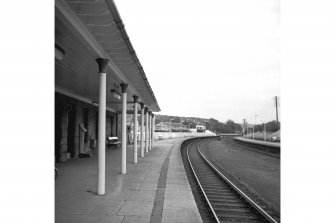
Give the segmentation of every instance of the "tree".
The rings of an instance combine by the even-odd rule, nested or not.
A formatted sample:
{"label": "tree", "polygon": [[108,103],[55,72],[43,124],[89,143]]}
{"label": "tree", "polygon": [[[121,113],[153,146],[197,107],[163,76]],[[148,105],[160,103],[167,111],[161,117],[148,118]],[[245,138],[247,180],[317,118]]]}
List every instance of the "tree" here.
{"label": "tree", "polygon": [[181,121],[182,120],[178,117],[173,117],[175,118],[171,120],[171,122],[176,123],[180,123]]}
{"label": "tree", "polygon": [[273,120],[273,121],[266,123],[266,128],[267,132],[275,132],[279,130],[280,128],[280,121],[278,124],[277,122]]}
{"label": "tree", "polygon": [[[278,123],[275,121],[271,121],[266,123],[266,132],[275,132],[279,130],[280,128],[280,123]],[[259,131],[262,132],[264,131],[264,124],[256,124],[254,130],[255,128],[255,132]]]}
{"label": "tree", "polygon": [[194,123],[190,121],[184,121],[181,123],[189,128],[196,128],[196,123]]}

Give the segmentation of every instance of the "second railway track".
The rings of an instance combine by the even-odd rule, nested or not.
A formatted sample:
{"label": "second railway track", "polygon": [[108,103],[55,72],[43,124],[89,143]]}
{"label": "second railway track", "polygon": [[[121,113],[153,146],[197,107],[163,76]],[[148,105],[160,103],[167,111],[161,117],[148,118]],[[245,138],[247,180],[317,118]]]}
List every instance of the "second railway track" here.
{"label": "second railway track", "polygon": [[201,152],[199,148],[203,140],[196,140],[187,145],[186,152],[188,162],[200,189],[207,203],[216,222],[278,222],[273,218],[254,202],[211,164]]}

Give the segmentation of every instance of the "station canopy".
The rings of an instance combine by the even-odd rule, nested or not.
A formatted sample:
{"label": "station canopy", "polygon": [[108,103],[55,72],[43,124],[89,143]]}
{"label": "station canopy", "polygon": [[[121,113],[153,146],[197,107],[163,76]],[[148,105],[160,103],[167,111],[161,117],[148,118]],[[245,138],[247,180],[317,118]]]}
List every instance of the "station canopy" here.
{"label": "station canopy", "polygon": [[[114,112],[121,112],[121,100],[113,96],[111,90],[116,88],[121,93],[120,83],[127,83],[127,101],[133,102],[133,95],[139,96],[139,101],[144,102],[147,107],[154,112],[160,111],[158,103],[147,79],[143,68],[139,60],[127,34],[115,4],[112,0],[55,0],[55,52],[56,56],[55,65],[55,91],[94,105],[98,105],[99,91],[99,82],[98,65],[95,60],[99,57],[109,59],[107,74],[106,94],[107,110]],[[133,110],[133,104],[129,102],[127,110]]]}

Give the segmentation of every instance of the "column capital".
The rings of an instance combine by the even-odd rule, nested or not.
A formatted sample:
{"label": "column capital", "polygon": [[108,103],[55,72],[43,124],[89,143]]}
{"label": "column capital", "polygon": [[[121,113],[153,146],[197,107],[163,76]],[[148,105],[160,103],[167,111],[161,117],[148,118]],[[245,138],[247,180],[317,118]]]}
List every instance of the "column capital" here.
{"label": "column capital", "polygon": [[151,117],[152,112],[150,109],[148,112]]}
{"label": "column capital", "polygon": [[152,114],[152,118],[154,118],[155,114],[153,112]]}
{"label": "column capital", "polygon": [[144,105],[146,105],[142,102],[140,102],[141,108],[142,109],[144,109]]}
{"label": "column capital", "polygon": [[99,73],[106,73],[107,71],[107,65],[109,61],[108,59],[101,58],[97,58],[96,61],[98,63],[99,69]]}
{"label": "column capital", "polygon": [[148,112],[148,108],[146,106],[144,109],[144,113],[147,114]]}
{"label": "column capital", "polygon": [[139,96],[135,95],[133,95],[134,103],[137,103],[138,101]]}
{"label": "column capital", "polygon": [[128,86],[129,85],[125,83],[121,83],[120,85],[122,90],[122,93],[126,93],[126,90]]}

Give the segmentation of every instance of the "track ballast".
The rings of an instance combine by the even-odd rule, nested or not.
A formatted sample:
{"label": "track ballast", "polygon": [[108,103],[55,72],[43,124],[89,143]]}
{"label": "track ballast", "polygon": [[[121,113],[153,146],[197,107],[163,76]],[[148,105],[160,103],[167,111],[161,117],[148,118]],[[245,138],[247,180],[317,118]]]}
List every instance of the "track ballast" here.
{"label": "track ballast", "polygon": [[277,222],[260,207],[254,202],[223,175],[209,162],[199,149],[203,140],[196,140],[187,145],[186,152],[188,162],[200,189],[206,201],[216,222]]}

